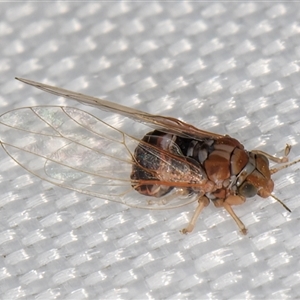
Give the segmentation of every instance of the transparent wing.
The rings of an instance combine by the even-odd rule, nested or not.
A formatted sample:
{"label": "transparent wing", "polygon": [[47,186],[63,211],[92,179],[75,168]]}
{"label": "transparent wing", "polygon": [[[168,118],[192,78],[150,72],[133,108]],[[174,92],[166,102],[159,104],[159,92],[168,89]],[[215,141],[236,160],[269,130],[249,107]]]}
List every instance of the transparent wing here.
{"label": "transparent wing", "polygon": [[[181,206],[194,201],[194,197],[188,196],[180,197],[170,194],[162,198],[151,197],[142,195],[132,188],[132,183],[130,176],[134,162],[133,155],[135,149],[141,141],[116,129],[86,112],[70,107],[41,107],[24,108],[13,110],[0,116],[0,124],[1,128],[0,135],[1,144],[5,151],[20,165],[37,176],[56,185],[90,195],[122,203],[131,206],[151,209],[162,209]],[[161,149],[152,146],[144,149],[153,156],[159,158]],[[185,182],[164,182],[164,184],[176,187],[177,185],[183,186]],[[182,159],[182,164],[187,164],[186,160]],[[169,165],[170,171],[176,167]],[[146,182],[134,182],[134,184],[142,184]],[[164,157],[169,154],[164,153]]]}
{"label": "transparent wing", "polygon": [[157,129],[183,137],[197,139],[210,138],[217,139],[224,136],[217,134],[199,129],[191,125],[174,118],[161,116],[153,115],[118,104],[101,99],[86,95],[74,92],[68,90],[21,78],[15,78],[25,83],[33,86],[44,91],[63,97],[72,99],[87,104],[92,105],[103,110],[112,112],[123,115],[132,119],[146,124],[150,126],[155,129]]}

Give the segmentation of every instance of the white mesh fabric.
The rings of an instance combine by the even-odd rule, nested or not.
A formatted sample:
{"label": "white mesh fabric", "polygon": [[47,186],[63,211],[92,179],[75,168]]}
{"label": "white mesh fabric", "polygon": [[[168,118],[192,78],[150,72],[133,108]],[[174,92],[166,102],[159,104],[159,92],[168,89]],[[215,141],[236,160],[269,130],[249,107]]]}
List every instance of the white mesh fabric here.
{"label": "white mesh fabric", "polygon": [[[176,117],[203,129],[230,135],[240,140],[248,150],[257,148],[281,156],[286,143],[293,145],[290,159],[299,158],[300,148],[298,142],[300,128],[299,73],[300,42],[299,3],[265,3],[255,2],[233,3],[220,2],[208,3],[185,2],[175,3],[144,2],[36,3],[0,3],[0,49],[1,113],[17,107],[40,105],[62,105],[77,106],[79,104],[38,91],[15,80],[15,76],[41,81],[87,94],[102,97],[152,113]],[[248,228],[248,236],[241,236],[234,222],[224,210],[209,206],[201,215],[193,233],[184,236],[178,232],[186,225],[194,210],[194,205],[167,211],[150,211],[131,208],[96,198],[92,198],[54,186],[28,174],[1,151],[0,156],[0,292],[3,299],[183,299],[210,298],[215,299],[300,298],[299,259],[299,166],[294,166],[275,175],[275,194],[291,208],[291,214],[272,199],[253,198],[234,210]],[[117,123],[115,117],[81,105],[81,108]]]}

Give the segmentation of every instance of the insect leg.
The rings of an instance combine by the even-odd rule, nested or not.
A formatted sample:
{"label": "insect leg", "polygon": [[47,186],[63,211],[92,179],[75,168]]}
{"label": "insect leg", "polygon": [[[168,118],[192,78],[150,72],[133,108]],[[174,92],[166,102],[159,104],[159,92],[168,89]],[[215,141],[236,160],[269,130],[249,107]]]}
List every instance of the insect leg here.
{"label": "insect leg", "polygon": [[193,231],[194,228],[198,218],[201,212],[209,203],[209,199],[205,196],[201,196],[201,197],[198,201],[198,205],[194,213],[192,218],[189,223],[187,227],[181,230],[182,233],[185,234],[186,234]]}
{"label": "insect leg", "polygon": [[234,220],[240,229],[242,233],[246,235],[247,234],[247,230],[244,224],[243,223],[235,213],[232,208],[231,205],[237,205],[241,204],[245,202],[245,198],[238,196],[236,196],[232,195],[225,199],[225,201],[222,199],[216,200],[218,201],[213,201],[214,205],[217,207],[224,207],[226,210]]}
{"label": "insect leg", "polygon": [[235,213],[232,208],[228,203],[224,202],[223,206],[231,216],[234,220],[240,229],[243,234],[245,235],[247,234],[247,230],[244,224],[243,223]]}
{"label": "insect leg", "polygon": [[252,153],[259,154],[266,156],[268,159],[277,163],[284,163],[288,162],[288,155],[290,152],[292,146],[288,144],[287,143],[284,152],[284,156],[282,157],[276,157],[269,154],[263,151],[259,150],[255,150],[251,151]]}

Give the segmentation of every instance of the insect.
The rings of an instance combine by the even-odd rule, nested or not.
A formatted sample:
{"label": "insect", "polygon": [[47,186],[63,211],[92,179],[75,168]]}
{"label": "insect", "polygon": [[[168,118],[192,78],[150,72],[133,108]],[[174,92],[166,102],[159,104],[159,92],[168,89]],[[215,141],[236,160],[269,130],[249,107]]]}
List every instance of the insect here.
{"label": "insect", "polygon": [[[237,224],[243,234],[247,232],[246,227],[233,211],[232,206],[244,203],[246,198],[258,195],[263,198],[272,197],[278,201],[289,211],[286,205],[272,194],[274,186],[271,175],[282,169],[300,161],[288,162],[287,156],[291,147],[287,144],[284,157],[278,158],[259,150],[247,151],[239,141],[227,135],[222,135],[202,130],[174,118],[154,115],[104,100],[29,80],[18,78],[16,79],[47,92],[94,106],[102,110],[121,115],[150,126],[153,130],[140,139],[111,125],[107,122],[77,108],[57,106],[46,106],[28,107],[12,110],[0,116],[1,131],[0,140],[2,147],[13,160],[33,174],[56,185],[90,195],[136,207],[152,209],[164,209],[181,206],[197,201],[198,205],[187,227],[181,231],[187,233],[192,231],[202,210],[212,201],[216,207],[224,207]],[[269,168],[269,160],[284,164],[277,168]]]}

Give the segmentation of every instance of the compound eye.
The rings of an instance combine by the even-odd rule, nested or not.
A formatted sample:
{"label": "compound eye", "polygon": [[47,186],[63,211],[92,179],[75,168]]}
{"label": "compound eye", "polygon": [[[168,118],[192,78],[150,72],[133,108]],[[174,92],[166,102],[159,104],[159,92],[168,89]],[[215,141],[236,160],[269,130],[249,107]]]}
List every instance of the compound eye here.
{"label": "compound eye", "polygon": [[251,183],[245,182],[239,187],[238,192],[241,196],[243,196],[247,198],[248,197],[252,197],[256,195],[257,193],[257,188],[253,185]]}

